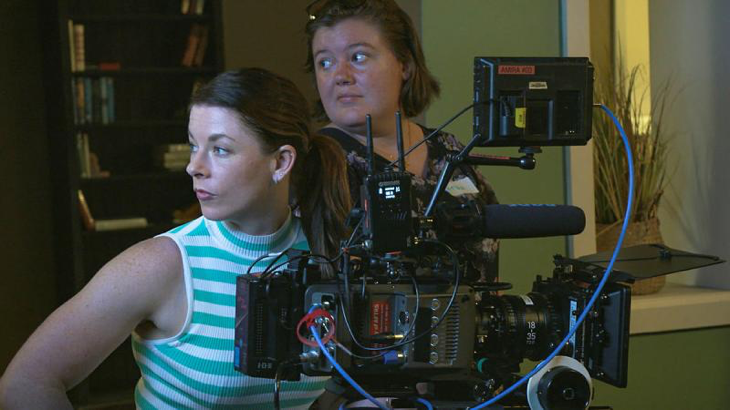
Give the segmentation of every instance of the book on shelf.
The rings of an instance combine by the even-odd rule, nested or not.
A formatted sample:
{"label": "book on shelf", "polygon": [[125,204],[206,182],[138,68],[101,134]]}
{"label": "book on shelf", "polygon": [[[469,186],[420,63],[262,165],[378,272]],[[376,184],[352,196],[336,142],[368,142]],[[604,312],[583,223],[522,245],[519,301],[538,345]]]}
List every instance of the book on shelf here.
{"label": "book on shelf", "polygon": [[204,10],[205,0],[191,0],[193,1],[195,6],[194,11],[194,13],[198,15],[202,15]]}
{"label": "book on shelf", "polygon": [[93,231],[95,228],[95,221],[91,213],[83,191],[79,189],[78,192],[78,199],[79,211],[84,228],[88,231]]}
{"label": "book on shelf", "polygon": [[147,219],[143,217],[127,217],[129,218],[107,219],[99,219],[95,220],[95,231],[108,231],[128,229],[141,228],[147,227],[149,225]]}
{"label": "book on shelf", "polygon": [[74,118],[75,124],[81,124],[85,123],[85,98],[84,93],[85,91],[83,78],[79,77],[73,78],[73,86],[74,114]]}
{"label": "book on shelf", "polygon": [[74,32],[74,25],[73,20],[69,19],[67,22],[67,31],[69,48],[69,52],[70,72],[77,72],[76,65],[75,39]]}
{"label": "book on shelf", "polygon": [[186,46],[181,61],[181,65],[185,67],[197,67],[202,66],[209,41],[209,27],[206,25],[196,23],[191,25],[187,40]]}
{"label": "book on shelf", "polygon": [[110,172],[102,170],[100,164],[98,156],[90,150],[89,137],[88,133],[84,132],[78,132],[76,135],[76,140],[77,154],[79,161],[79,173],[81,178],[102,178],[110,176]]}
{"label": "book on shelf", "polygon": [[99,89],[99,104],[100,119],[102,124],[109,124],[108,96],[107,77],[102,77],[98,79]]}
{"label": "book on shelf", "polygon": [[167,152],[163,154],[163,163],[174,162],[185,162],[185,163],[189,162],[190,154],[185,152]]}
{"label": "book on shelf", "polygon": [[192,24],[188,36],[186,45],[181,62],[181,65],[185,67],[190,67],[193,65],[196,54],[196,52],[200,39],[201,25],[196,23]]}
{"label": "book on shelf", "polygon": [[114,82],[114,78],[110,77],[102,77],[105,79],[105,83],[107,98],[107,104],[106,108],[107,112],[108,123],[115,123],[115,103]]}
{"label": "book on shelf", "polygon": [[99,78],[90,79],[91,93],[91,117],[90,122],[95,123],[101,122],[102,115],[101,102],[101,82]]}
{"label": "book on shelf", "polygon": [[202,15],[204,10],[205,0],[181,0],[181,14],[191,14]]}
{"label": "book on shelf", "polygon": [[80,173],[81,178],[87,178],[91,177],[91,154],[89,146],[89,138],[87,133],[83,132],[77,132],[76,135],[76,139],[77,155],[79,159]]}
{"label": "book on shelf", "polygon": [[93,115],[93,94],[92,77],[83,77],[83,83],[84,93],[83,91],[84,99],[84,109],[83,113],[84,117],[84,123],[88,124],[92,123]]}
{"label": "book on shelf", "polygon": [[97,66],[99,71],[119,71],[121,68],[121,63],[117,61],[100,61]]}
{"label": "book on shelf", "polygon": [[202,25],[199,32],[200,37],[196,48],[195,53],[193,60],[193,66],[198,67],[202,66],[204,61],[205,53],[207,49],[209,38],[209,29],[207,25]]}
{"label": "book on shelf", "polygon": [[92,214],[82,189],[77,191],[78,199],[79,213],[85,230],[90,231],[107,231],[138,228],[143,228],[149,225],[147,219],[143,217],[133,217],[109,219],[95,219]]}
{"label": "book on shelf", "polygon": [[100,78],[82,77],[77,77],[72,80],[72,89],[74,105],[74,123],[78,125],[95,123],[108,124],[115,122],[114,81],[113,77],[98,77]]}
{"label": "book on shelf", "polygon": [[162,168],[169,171],[180,171],[186,168],[190,159],[190,148],[188,144],[164,144],[157,147],[154,157],[156,164]]}
{"label": "book on shelf", "polygon": [[73,29],[73,37],[69,40],[73,42],[73,61],[72,66],[74,72],[81,72],[85,71],[85,26],[82,24],[72,23]]}

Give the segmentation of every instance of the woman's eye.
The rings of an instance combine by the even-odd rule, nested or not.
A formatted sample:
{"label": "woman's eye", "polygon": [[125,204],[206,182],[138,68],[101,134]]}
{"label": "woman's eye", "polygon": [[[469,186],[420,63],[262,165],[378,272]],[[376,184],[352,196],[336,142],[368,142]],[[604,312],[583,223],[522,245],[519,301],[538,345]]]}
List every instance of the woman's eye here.
{"label": "woman's eye", "polygon": [[213,148],[214,153],[218,155],[225,155],[229,153],[230,152],[228,149],[221,147],[217,147],[217,146]]}
{"label": "woman's eye", "polygon": [[191,142],[188,143],[190,150],[191,153],[196,152],[198,147],[193,143]]}
{"label": "woman's eye", "polygon": [[353,53],[352,60],[355,62],[362,62],[366,60],[367,59],[367,55],[363,53],[355,53],[354,55]]}
{"label": "woman's eye", "polygon": [[329,59],[320,59],[318,63],[319,67],[326,70],[327,69],[329,69],[332,65],[332,61]]}

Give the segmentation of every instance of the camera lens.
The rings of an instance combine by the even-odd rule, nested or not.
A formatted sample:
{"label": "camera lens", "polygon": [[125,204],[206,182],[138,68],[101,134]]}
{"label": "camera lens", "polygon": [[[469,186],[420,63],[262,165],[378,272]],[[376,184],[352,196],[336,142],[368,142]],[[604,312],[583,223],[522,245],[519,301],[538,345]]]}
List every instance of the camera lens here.
{"label": "camera lens", "polygon": [[480,342],[479,351],[491,355],[500,355],[519,359],[526,358],[533,360],[539,360],[549,353],[555,342],[559,337],[559,318],[545,294],[530,293],[526,295],[485,296],[478,306],[476,317],[476,328],[477,338]]}

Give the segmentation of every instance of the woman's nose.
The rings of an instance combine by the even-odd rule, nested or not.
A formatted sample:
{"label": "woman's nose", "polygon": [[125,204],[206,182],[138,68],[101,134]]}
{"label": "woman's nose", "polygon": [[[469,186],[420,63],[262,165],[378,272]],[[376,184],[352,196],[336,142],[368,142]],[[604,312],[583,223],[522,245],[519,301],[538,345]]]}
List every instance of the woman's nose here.
{"label": "woman's nose", "polygon": [[192,177],[202,177],[207,176],[207,167],[205,167],[204,160],[200,152],[191,152],[190,160],[186,168],[186,172]]}
{"label": "woman's nose", "polygon": [[353,83],[353,78],[351,68],[348,63],[344,62],[344,63],[337,64],[335,74],[335,80],[337,85],[348,85]]}

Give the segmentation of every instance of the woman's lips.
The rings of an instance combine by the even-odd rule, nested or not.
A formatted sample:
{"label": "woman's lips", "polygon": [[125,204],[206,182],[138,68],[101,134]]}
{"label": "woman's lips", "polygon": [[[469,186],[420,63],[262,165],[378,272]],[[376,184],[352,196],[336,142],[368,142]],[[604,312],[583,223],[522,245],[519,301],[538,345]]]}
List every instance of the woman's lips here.
{"label": "woman's lips", "polygon": [[350,94],[344,94],[339,96],[338,95],[337,99],[339,102],[346,103],[350,103],[355,101],[361,98],[361,96],[360,95]]}
{"label": "woman's lips", "polygon": [[199,200],[204,201],[212,199],[216,196],[215,195],[207,191],[200,189],[196,189],[195,192],[196,196]]}

